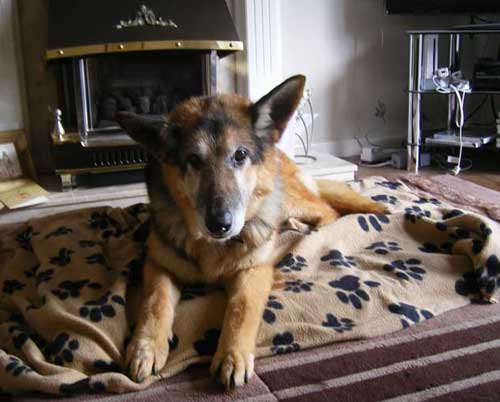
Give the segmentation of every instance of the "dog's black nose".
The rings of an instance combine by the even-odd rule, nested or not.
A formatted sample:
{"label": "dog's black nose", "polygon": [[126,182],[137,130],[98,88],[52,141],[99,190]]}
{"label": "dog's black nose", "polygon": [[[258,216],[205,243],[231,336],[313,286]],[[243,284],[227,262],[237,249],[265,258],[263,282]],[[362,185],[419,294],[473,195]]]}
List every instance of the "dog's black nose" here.
{"label": "dog's black nose", "polygon": [[230,230],[232,223],[232,214],[227,211],[219,211],[207,215],[206,220],[206,225],[211,234],[215,236],[222,236]]}

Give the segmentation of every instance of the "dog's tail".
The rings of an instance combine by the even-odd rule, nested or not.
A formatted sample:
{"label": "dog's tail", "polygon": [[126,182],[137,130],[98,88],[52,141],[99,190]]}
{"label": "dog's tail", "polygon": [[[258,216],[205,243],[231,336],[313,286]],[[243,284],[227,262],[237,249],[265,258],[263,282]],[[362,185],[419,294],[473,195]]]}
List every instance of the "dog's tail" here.
{"label": "dog's tail", "polygon": [[343,215],[358,213],[363,213],[384,214],[388,212],[385,206],[369,199],[355,191],[345,183],[328,180],[316,180],[318,190],[321,198],[325,200],[334,209]]}

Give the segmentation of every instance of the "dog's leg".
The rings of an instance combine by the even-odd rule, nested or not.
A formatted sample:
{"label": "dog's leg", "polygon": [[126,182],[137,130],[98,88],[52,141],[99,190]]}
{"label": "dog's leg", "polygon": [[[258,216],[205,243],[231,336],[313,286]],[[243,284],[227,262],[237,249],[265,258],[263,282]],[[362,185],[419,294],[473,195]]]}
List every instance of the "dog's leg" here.
{"label": "dog's leg", "polygon": [[222,330],[217,349],[210,368],[212,375],[217,375],[226,388],[232,388],[246,383],[253,373],[255,343],[263,312],[266,303],[272,286],[273,276],[272,266],[260,266],[239,272],[234,278],[226,283],[226,290],[228,298]]}
{"label": "dog's leg", "polygon": [[143,299],[133,337],[128,346],[126,356],[126,363],[129,367],[131,379],[140,382],[154,373],[158,373],[165,366],[169,352],[169,346],[168,341],[172,335],[172,328],[174,317],[174,311],[180,297],[180,292],[167,271],[149,258],[145,258],[144,271]]}
{"label": "dog's leg", "polygon": [[354,190],[345,183],[328,180],[316,180],[320,197],[329,203],[331,207],[343,215],[355,213],[365,213],[382,214],[387,213],[386,207],[379,203],[372,201]]}

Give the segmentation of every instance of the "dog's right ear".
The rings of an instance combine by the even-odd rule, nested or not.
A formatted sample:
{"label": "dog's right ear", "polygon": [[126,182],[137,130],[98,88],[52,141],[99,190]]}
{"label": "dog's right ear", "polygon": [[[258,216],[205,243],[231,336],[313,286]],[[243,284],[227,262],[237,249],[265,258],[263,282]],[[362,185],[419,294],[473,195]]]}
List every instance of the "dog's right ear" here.
{"label": "dog's right ear", "polygon": [[289,78],[275,88],[255,103],[252,107],[253,121],[256,135],[267,143],[274,143],[278,142],[289,121],[297,107],[303,94],[306,78],[302,75],[297,75]]}
{"label": "dog's right ear", "polygon": [[137,114],[128,112],[119,112],[115,114],[115,119],[118,123],[132,138],[138,142],[155,157],[161,161],[165,161],[167,157],[168,147],[168,143],[167,139],[168,135],[168,128],[166,120],[158,120],[147,118]]}

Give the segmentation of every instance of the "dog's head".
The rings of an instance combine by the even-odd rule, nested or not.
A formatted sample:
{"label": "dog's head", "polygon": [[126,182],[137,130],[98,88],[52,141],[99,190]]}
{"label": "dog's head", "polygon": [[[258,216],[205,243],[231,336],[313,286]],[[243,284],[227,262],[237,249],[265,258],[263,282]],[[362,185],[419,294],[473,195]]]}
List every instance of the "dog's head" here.
{"label": "dog's head", "polygon": [[255,103],[235,95],[192,98],[180,104],[162,121],[155,121],[132,113],[120,112],[115,118],[127,133],[146,148],[161,164],[169,191],[183,213],[192,236],[196,238],[203,237],[207,239],[226,240],[239,234],[244,226],[250,200],[257,186],[258,170],[270,148],[279,140],[303,93],[305,77],[300,75],[289,78]]}

